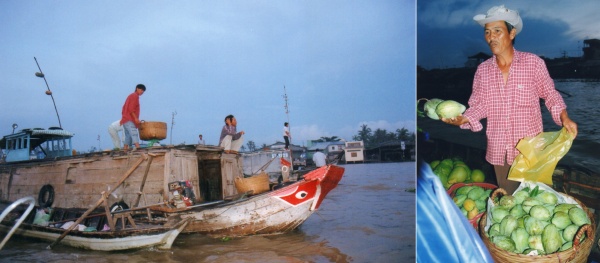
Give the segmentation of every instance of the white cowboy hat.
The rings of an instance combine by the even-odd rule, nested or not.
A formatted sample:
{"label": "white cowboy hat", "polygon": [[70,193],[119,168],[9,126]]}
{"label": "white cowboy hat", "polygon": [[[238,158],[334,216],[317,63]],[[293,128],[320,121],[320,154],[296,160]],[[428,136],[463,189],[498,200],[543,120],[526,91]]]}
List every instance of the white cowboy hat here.
{"label": "white cowboy hat", "polygon": [[504,4],[499,6],[495,6],[489,9],[486,14],[479,14],[473,17],[474,20],[482,26],[485,27],[485,24],[496,21],[503,21],[507,22],[513,26],[516,30],[517,35],[522,29],[523,25],[522,19],[519,14],[516,10],[512,10],[504,7]]}

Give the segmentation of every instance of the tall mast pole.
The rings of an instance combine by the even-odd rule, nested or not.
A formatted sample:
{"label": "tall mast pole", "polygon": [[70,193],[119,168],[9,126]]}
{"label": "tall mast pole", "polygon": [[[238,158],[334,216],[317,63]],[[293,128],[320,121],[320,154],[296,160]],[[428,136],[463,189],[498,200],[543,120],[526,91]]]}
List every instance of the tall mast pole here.
{"label": "tall mast pole", "polygon": [[[291,135],[291,128],[289,116],[289,111],[288,100],[287,91],[285,85],[284,86],[284,93],[283,97],[285,102],[285,105],[284,106],[288,124],[288,130],[290,131],[290,135]],[[290,166],[290,171],[293,171],[293,158],[292,154],[293,152],[293,148],[291,136],[287,136],[290,142],[289,154],[290,158],[291,168]]]}
{"label": "tall mast pole", "polygon": [[59,124],[59,126],[62,130],[62,125],[60,119],[60,118],[55,101],[44,74],[43,73],[35,56],[34,59],[39,70],[40,71],[35,74],[38,77],[43,78],[47,87],[47,89],[46,94],[51,96],[53,103],[57,116]]}

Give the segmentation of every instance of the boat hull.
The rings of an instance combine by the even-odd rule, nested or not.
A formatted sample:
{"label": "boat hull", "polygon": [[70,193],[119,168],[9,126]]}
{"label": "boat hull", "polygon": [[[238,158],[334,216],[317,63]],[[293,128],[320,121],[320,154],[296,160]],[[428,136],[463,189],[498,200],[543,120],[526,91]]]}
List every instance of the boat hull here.
{"label": "boat hull", "polygon": [[318,209],[328,192],[335,188],[343,176],[344,168],[336,166],[328,166],[314,171],[306,175],[304,180],[292,184],[277,190],[252,197],[244,200],[238,201],[212,208],[196,211],[192,210],[178,213],[183,218],[189,218],[193,219],[183,233],[199,233],[208,235],[213,237],[257,235],[270,235],[288,232],[296,228]]}
{"label": "boat hull", "polygon": [[[134,229],[113,231],[101,232],[89,232],[73,231],[66,235],[60,242],[60,244],[82,249],[102,251],[112,251],[136,249],[151,247],[155,247],[159,249],[170,249],[175,239],[187,225],[189,221],[185,220],[173,227],[161,227],[145,229]],[[24,224],[15,231],[14,235],[54,242],[66,231],[62,229],[38,226],[29,224]],[[12,226],[4,224],[0,224],[0,232],[9,232]]]}

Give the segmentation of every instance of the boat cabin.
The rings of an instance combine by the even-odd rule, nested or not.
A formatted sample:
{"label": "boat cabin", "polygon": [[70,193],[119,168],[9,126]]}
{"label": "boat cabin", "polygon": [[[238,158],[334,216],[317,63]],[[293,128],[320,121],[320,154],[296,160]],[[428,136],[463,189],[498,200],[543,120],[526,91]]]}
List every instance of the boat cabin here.
{"label": "boat cabin", "polygon": [[[4,136],[0,141],[0,148],[5,155],[4,161],[9,162],[23,161],[37,158],[41,159],[47,157],[51,158],[68,156],[72,156],[72,148],[71,139],[74,134],[57,127],[52,127],[48,129],[35,128],[33,129],[24,129],[17,133]],[[31,157],[32,150],[40,153],[35,157]]]}

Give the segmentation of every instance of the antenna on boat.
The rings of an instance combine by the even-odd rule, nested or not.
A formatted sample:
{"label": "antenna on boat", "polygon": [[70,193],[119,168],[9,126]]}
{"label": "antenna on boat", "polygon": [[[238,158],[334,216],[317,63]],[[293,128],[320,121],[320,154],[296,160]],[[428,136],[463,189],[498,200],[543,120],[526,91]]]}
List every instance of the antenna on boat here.
{"label": "antenna on boat", "polygon": [[[289,113],[288,98],[286,88],[284,84],[284,93],[283,97],[285,102],[284,109],[285,107],[286,118],[287,116],[288,129],[290,132],[291,135],[291,127],[289,119]],[[292,151],[293,148],[291,136],[287,139],[290,141],[290,147],[289,151],[290,161],[291,165],[290,170],[293,171],[293,155],[292,157],[293,149]]]}
{"label": "antenna on boat", "polygon": [[35,75],[36,76],[44,79],[47,89],[46,94],[51,96],[54,106],[57,116],[59,124],[59,126],[62,130],[62,127],[59,115],[54,98],[48,84],[44,74],[43,73],[35,56],[34,59],[35,60],[39,70],[39,72],[36,72]]}
{"label": "antenna on boat", "polygon": [[285,107],[285,112],[287,117],[287,121],[289,125],[289,113],[288,100],[287,93],[285,85],[284,86],[284,93],[283,97],[285,102],[284,109]]}
{"label": "antenna on boat", "polygon": [[170,135],[171,133],[170,140],[170,145],[172,145],[173,129],[173,127],[175,123],[174,120],[176,114],[177,116],[177,112],[175,111],[173,112],[172,113],[172,117],[171,130]]}

